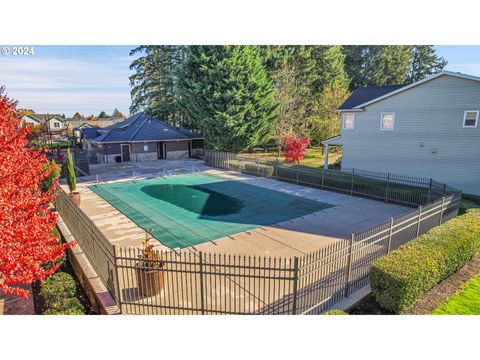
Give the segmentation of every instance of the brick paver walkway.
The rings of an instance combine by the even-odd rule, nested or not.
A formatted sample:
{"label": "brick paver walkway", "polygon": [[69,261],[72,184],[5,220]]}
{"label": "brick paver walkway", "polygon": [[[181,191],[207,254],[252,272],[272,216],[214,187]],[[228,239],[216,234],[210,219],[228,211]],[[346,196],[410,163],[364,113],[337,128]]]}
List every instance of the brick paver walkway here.
{"label": "brick paver walkway", "polygon": [[[33,315],[34,313],[33,297],[32,295],[27,299],[23,299],[15,295],[5,295],[0,293],[0,315]],[[30,285],[20,286],[30,291],[32,290]]]}

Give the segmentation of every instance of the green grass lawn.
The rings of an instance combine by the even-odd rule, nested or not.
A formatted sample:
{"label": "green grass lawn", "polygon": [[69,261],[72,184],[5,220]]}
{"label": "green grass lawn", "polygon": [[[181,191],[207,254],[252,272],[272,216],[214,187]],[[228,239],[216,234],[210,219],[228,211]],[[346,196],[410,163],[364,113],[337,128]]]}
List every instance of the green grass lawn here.
{"label": "green grass lawn", "polygon": [[442,315],[480,315],[480,275],[478,275],[472,279],[464,285],[464,286],[458,293],[454,295],[431,313],[433,314]]}
{"label": "green grass lawn", "polygon": [[[301,165],[316,167],[323,167],[324,163],[324,156],[322,153],[321,149],[315,148],[310,148],[305,155],[304,159],[300,162],[300,166]],[[278,152],[274,151],[270,151],[268,152],[241,153],[241,157],[258,157],[266,160],[270,160],[275,161],[278,159],[282,164],[287,165],[291,165],[285,162],[283,152],[280,153],[280,157],[278,157]],[[333,164],[341,155],[340,149],[335,151],[331,151],[329,155],[329,164]]]}

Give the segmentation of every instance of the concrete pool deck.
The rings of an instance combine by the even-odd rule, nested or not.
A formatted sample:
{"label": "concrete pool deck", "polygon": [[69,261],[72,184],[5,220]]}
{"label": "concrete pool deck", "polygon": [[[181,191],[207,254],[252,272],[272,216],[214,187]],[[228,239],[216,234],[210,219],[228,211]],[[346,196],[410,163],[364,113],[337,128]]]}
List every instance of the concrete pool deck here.
{"label": "concrete pool deck", "polygon": [[[201,161],[189,159],[176,161],[166,160],[138,163],[100,164],[91,166],[91,176],[77,179],[77,189],[81,194],[81,208],[112,243],[123,247],[140,246],[146,232],[87,187],[96,182],[97,175],[105,182],[131,180],[137,178],[149,178],[158,176],[190,173],[194,170],[234,181],[240,181],[260,187],[299,196],[329,204],[335,206],[287,221],[242,232],[204,243],[188,249],[194,251],[202,251],[211,253],[270,256],[301,256],[337,241],[342,241],[351,235],[381,224],[410,210],[404,207],[367,199],[252,176],[207,167]],[[158,249],[168,250],[168,248],[158,243]],[[66,191],[66,185],[62,185]]]}

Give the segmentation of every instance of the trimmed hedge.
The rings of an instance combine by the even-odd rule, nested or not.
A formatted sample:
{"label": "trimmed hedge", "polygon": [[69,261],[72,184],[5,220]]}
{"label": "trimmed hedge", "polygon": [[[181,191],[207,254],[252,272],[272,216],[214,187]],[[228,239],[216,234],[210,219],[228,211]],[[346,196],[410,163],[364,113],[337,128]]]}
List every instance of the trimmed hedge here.
{"label": "trimmed hedge", "polygon": [[466,214],[452,220],[441,226],[434,228],[424,235],[402,246],[396,250],[374,262],[369,275],[372,291],[378,303],[383,307],[396,313],[401,314],[412,305],[427,291],[458,270],[480,252],[480,209],[471,209]]}
{"label": "trimmed hedge", "polygon": [[61,272],[59,272],[54,274],[48,278],[42,283],[41,288],[41,294],[45,301],[47,308],[52,306],[60,301],[70,298],[74,298],[76,293],[76,285],[75,281],[71,275]]}
{"label": "trimmed hedge", "polygon": [[65,298],[67,299],[62,299],[53,303],[44,313],[44,315],[84,315],[85,313],[84,308],[78,298]]}
{"label": "trimmed hedge", "polygon": [[335,309],[324,313],[324,315],[347,315],[349,314],[344,311],[337,309]]}

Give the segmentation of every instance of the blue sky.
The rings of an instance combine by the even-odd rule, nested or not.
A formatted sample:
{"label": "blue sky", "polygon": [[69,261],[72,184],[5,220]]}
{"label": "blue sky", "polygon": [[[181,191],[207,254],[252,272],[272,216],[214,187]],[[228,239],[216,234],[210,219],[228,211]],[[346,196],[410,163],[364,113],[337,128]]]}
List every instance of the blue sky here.
{"label": "blue sky", "polygon": [[[91,114],[97,115],[103,110],[110,114],[115,107],[127,115],[130,103],[129,66],[133,59],[128,53],[136,46],[34,46],[34,56],[26,56],[0,55],[0,85],[5,85],[9,96],[19,101],[19,108],[30,108],[40,113],[64,113],[70,117],[77,111],[87,116]],[[480,46],[436,46],[437,53],[449,60],[446,70],[463,72],[468,74],[480,76]]]}
{"label": "blue sky", "polygon": [[129,66],[134,58],[128,55],[135,45],[130,46],[34,46],[34,56],[26,56],[0,55],[0,83],[5,85],[9,96],[19,101],[19,108],[30,108],[39,113],[64,113],[68,116],[72,116],[77,111],[87,116],[91,114],[97,115],[103,110],[110,114],[116,106],[124,115],[129,113],[130,99]]}

